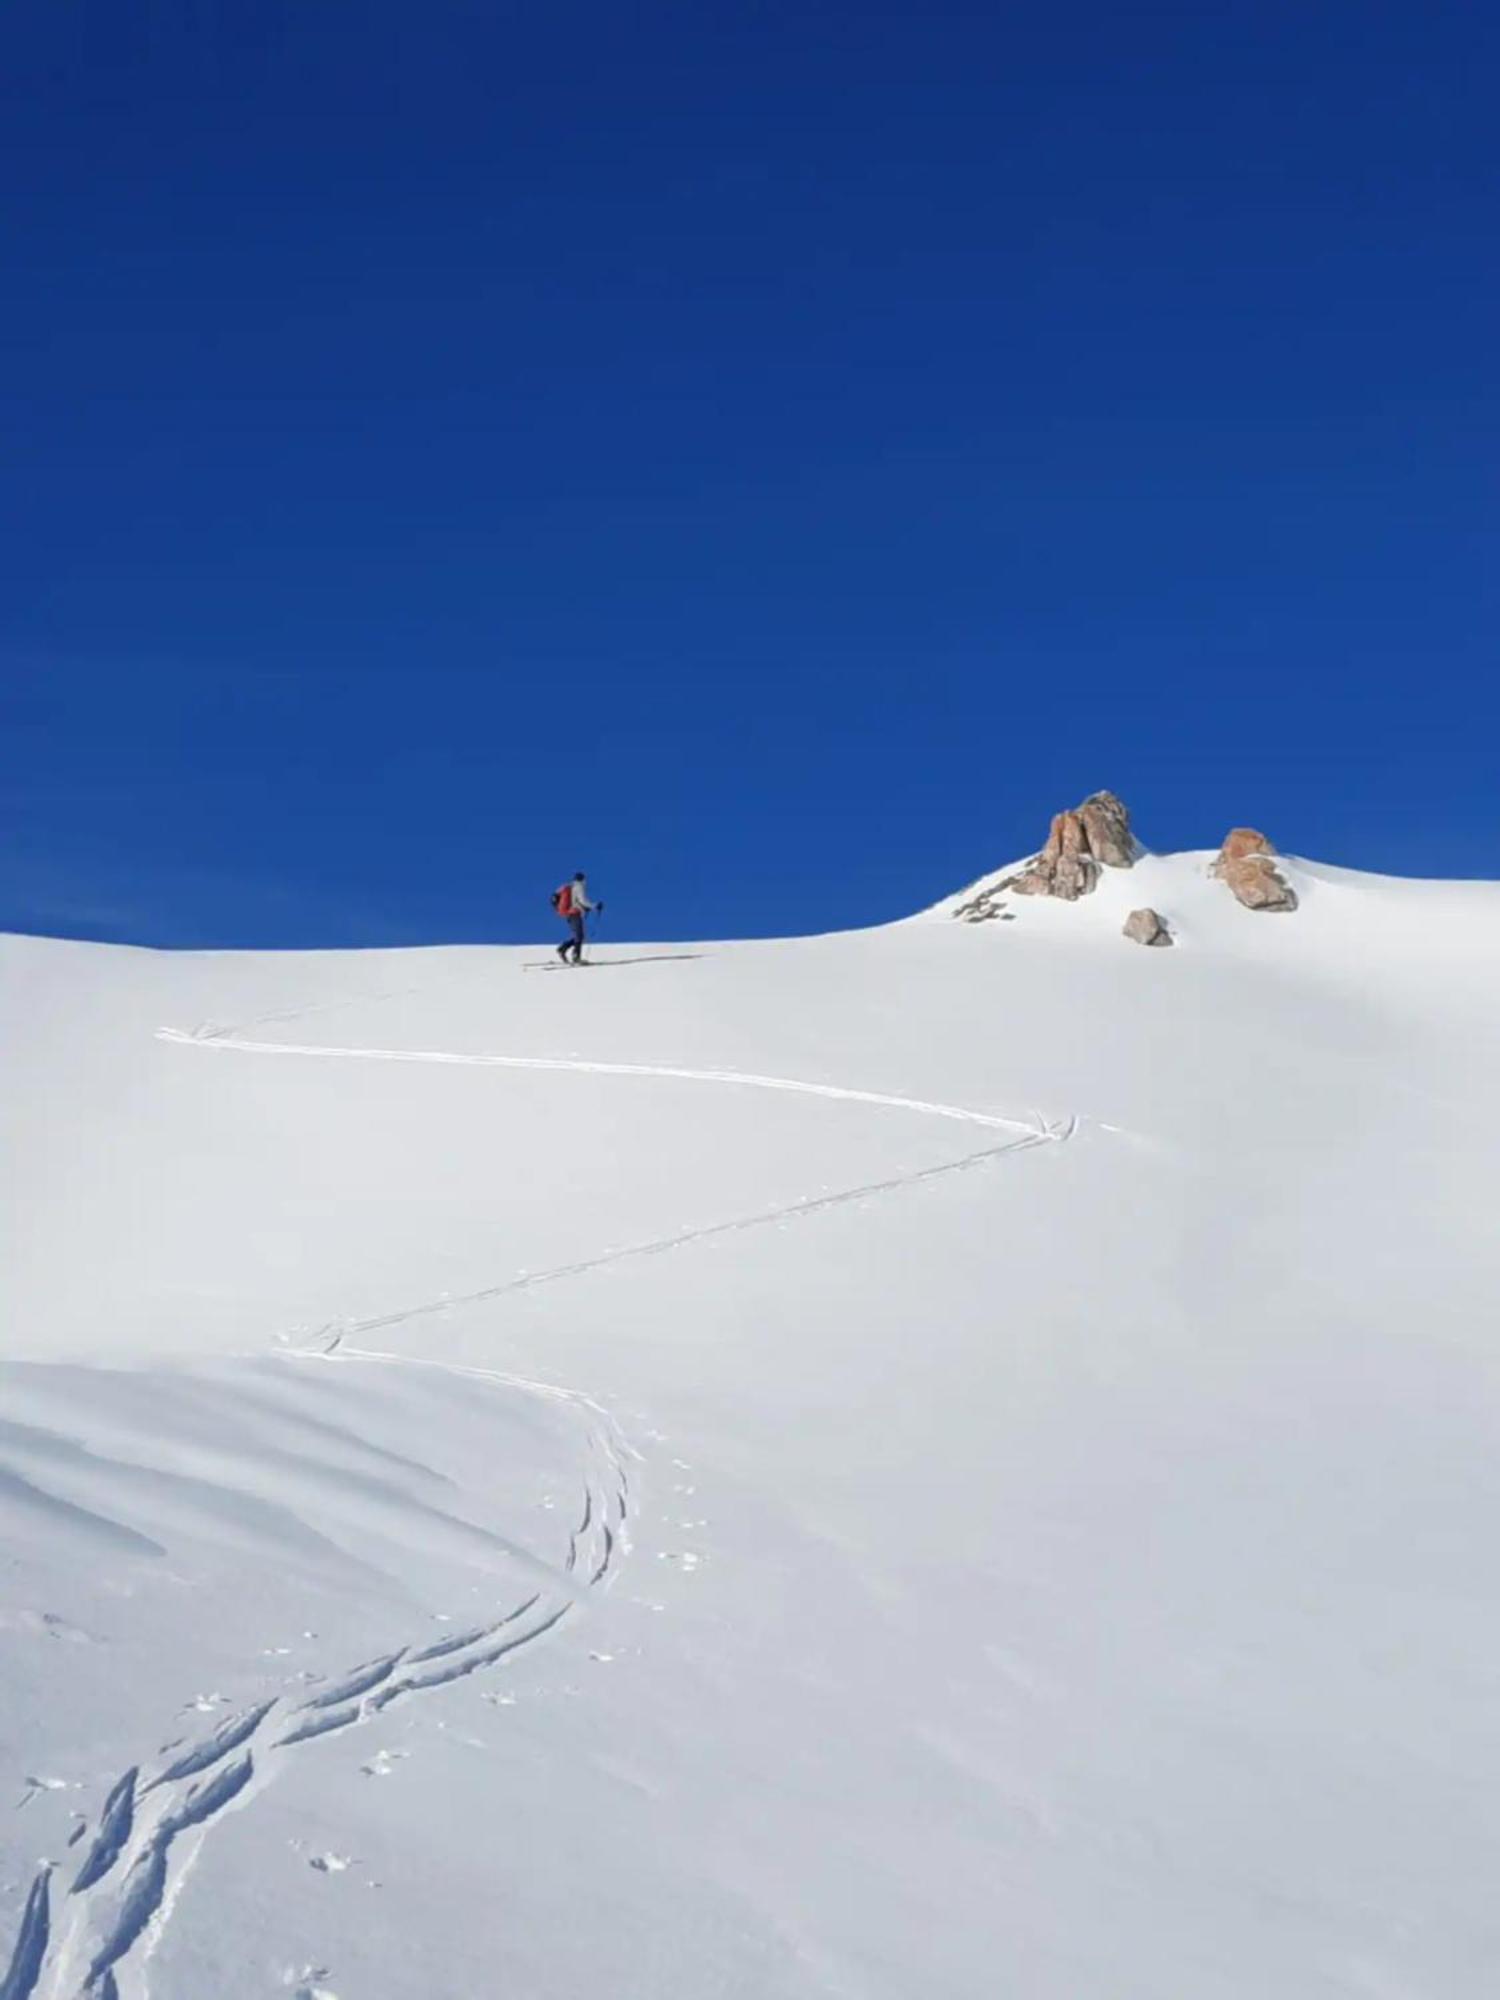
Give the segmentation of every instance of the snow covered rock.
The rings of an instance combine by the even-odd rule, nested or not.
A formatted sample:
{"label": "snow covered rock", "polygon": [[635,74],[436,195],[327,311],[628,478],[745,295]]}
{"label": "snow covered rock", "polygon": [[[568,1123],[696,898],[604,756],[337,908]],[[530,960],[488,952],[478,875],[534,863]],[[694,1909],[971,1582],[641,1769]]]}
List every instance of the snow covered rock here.
{"label": "snow covered rock", "polygon": [[1240,903],[1249,910],[1292,911],[1299,907],[1296,893],[1274,864],[1275,849],[1263,834],[1251,828],[1235,828],[1227,835],[1212,870],[1214,875],[1225,882]]}
{"label": "snow covered rock", "polygon": [[1150,908],[1140,908],[1131,912],[1123,925],[1123,936],[1144,946],[1169,946],[1174,942],[1170,930],[1158,912]]}
{"label": "snow covered rock", "polygon": [[1071,902],[1092,891],[1097,885],[1101,865],[1123,869],[1132,866],[1137,852],[1126,806],[1115,794],[1106,791],[1093,794],[1079,807],[1054,816],[1046,845],[1013,885],[1017,894],[1050,896]]}

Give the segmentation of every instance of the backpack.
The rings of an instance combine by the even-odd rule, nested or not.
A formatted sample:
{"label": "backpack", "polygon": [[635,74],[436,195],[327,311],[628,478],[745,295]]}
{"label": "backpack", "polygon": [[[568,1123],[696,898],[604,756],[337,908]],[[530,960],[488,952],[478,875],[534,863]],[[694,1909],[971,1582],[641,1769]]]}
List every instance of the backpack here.
{"label": "backpack", "polygon": [[572,885],[570,881],[552,892],[551,905],[557,915],[565,919],[569,918],[574,914]]}

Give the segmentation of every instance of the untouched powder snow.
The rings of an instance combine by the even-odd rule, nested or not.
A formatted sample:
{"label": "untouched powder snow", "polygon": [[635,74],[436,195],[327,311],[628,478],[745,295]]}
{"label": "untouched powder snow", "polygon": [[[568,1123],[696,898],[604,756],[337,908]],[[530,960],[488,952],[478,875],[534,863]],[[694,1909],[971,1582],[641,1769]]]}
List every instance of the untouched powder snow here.
{"label": "untouched powder snow", "polygon": [[[1146,858],[1077,906],[1015,901],[1015,921],[969,927],[939,909],[880,931],[772,943],[607,947],[576,974],[541,949],[181,956],[15,938],[0,942],[5,1166],[0,1456],[0,2000],[583,2000],[849,2000],[1468,1999],[1500,1977],[1492,1859],[1500,1842],[1500,1384],[1495,1331],[1500,1282],[1500,889],[1393,881],[1289,861],[1299,912],[1251,916],[1186,855]],[[1118,935],[1140,903],[1173,921],[1175,948],[1146,952]]]}

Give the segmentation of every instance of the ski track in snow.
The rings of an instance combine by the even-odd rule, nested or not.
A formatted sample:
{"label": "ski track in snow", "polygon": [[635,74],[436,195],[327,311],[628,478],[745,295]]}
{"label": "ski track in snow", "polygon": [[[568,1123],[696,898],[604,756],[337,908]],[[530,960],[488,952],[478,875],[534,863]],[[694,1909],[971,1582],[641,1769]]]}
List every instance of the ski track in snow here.
{"label": "ski track in snow", "polygon": [[[565,1621],[586,1593],[606,1583],[629,1544],[629,1451],[610,1415],[580,1393],[487,1370],[347,1346],[348,1338],[719,1236],[815,1213],[974,1168],[1008,1154],[1072,1138],[1078,1120],[1028,1122],[959,1106],[802,1080],[738,1072],[573,1059],[269,1042],[207,1024],[194,1032],[162,1027],[157,1038],[171,1043],[245,1053],[469,1066],[642,1078],[776,1091],[905,1111],[1010,1133],[1008,1140],[950,1162],[636,1245],[339,1327],[326,1348],[296,1353],[301,1361],[436,1367],[565,1402],[580,1415],[588,1442],[585,1484],[559,1587],[534,1592],[487,1624],[423,1647],[402,1646],[353,1668],[311,1697],[277,1696],[232,1717],[142,1785],[138,1764],[119,1777],[103,1803],[86,1856],[59,1907],[52,1888],[54,1863],[44,1862],[31,1885],[0,2000],[125,2000],[145,1993],[144,1968],[207,1831],[224,1811],[241,1807],[269,1782],[287,1752],[368,1721],[393,1703],[493,1668]],[[334,1000],[302,1013],[349,1003]],[[262,1020],[297,1018],[292,1010]]]}
{"label": "ski track in snow", "polygon": [[727,1070],[712,1070],[567,1058],[260,1041],[233,1034],[162,1027],[156,1038],[170,1043],[244,1053],[481,1067],[633,1077],[769,1090],[901,1110],[1032,1136],[1049,1130],[1041,1120],[1031,1125],[1021,1120],[954,1105],[815,1082]]}
{"label": "ski track in snow", "polygon": [[164,1026],[157,1038],[177,1044],[250,1053],[445,1064],[632,1077],[756,1088],[865,1104],[968,1123],[1016,1135],[1002,1143],[937,1165],[741,1217],[610,1250],[543,1271],[523,1274],[464,1294],[453,1293],[357,1321],[328,1323],[314,1336],[328,1339],[330,1353],[345,1339],[577,1277],[631,1259],[663,1254],[690,1244],[795,1219],[973,1169],[1005,1155],[1073,1138],[1079,1125],[1075,1115],[1054,1123],[1035,1113],[1030,1122],[960,1106],[800,1080],[745,1073],[575,1059],[431,1051],[410,1051],[257,1041],[222,1030],[185,1031]]}
{"label": "ski track in snow", "polygon": [[665,1254],[691,1244],[793,1220],[915,1186],[945,1176],[971,1171],[1002,1157],[1072,1137],[1077,1123],[1070,1119],[1057,1126],[1039,1127],[1016,1139],[925,1168],[821,1196],[803,1198],[777,1208],[619,1248],[537,1272],[527,1273],[466,1293],[445,1292],[436,1298],[356,1321],[331,1321],[308,1336],[304,1331],[281,1336],[283,1345],[306,1339],[326,1343],[323,1352],[336,1352],[346,1338],[371,1333],[586,1275],[621,1262]]}
{"label": "ski track in snow", "polygon": [[[0,2000],[145,2000],[145,1969],[205,1837],[222,1813],[247,1805],[300,1745],[366,1722],[392,1704],[495,1668],[567,1620],[591,1590],[608,1583],[629,1544],[631,1450],[610,1416],[584,1395],[494,1371],[468,1368],[455,1371],[566,1404],[582,1421],[586,1461],[576,1520],[557,1582],[499,1610],[489,1622],[433,1643],[401,1646],[349,1669],[316,1693],[283,1694],[257,1703],[225,1721],[142,1783],[140,1764],[118,1777],[100,1809],[86,1854],[63,1895],[55,1893],[55,1863],[44,1861],[32,1882],[8,1967],[0,1984]],[[444,1363],[345,1349],[336,1356],[315,1354],[297,1358],[335,1365],[365,1362],[446,1367]]]}
{"label": "ski track in snow", "polygon": [[194,1030],[190,1039],[213,1041],[247,1027],[276,1025],[338,1010],[363,1003],[374,1004],[393,999],[412,997],[422,991],[420,987],[413,986],[369,992],[347,994],[290,1008],[269,1011],[235,1023],[203,1022]]}

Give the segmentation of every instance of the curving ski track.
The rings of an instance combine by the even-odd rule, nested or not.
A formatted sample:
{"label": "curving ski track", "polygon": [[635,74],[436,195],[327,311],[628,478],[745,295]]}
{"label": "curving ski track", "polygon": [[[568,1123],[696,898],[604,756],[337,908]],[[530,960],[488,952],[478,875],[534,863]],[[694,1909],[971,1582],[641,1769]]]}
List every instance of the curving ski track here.
{"label": "curving ski track", "polygon": [[[394,1702],[488,1670],[563,1623],[588,1593],[606,1583],[628,1543],[631,1500],[626,1447],[610,1415],[579,1393],[475,1368],[451,1370],[566,1402],[584,1422],[588,1467],[562,1576],[479,1627],[422,1648],[402,1646],[354,1667],[316,1694],[265,1700],[228,1721],[143,1783],[138,1764],[124,1772],[107,1795],[82,1864],[62,1900],[53,1895],[53,1864],[44,1864],[32,1882],[8,1969],[0,1983],[0,2000],[126,2000],[145,1993],[143,1970],[202,1842],[219,1815],[247,1804],[270,1780],[287,1753],[368,1720]],[[299,1360],[446,1367],[445,1363],[346,1347],[346,1337],[583,1274],[613,1263],[800,1216],[978,1167],[1000,1156],[1073,1137],[1078,1121],[1025,1121],[960,1106],[802,1080],[725,1070],[433,1050],[407,1050],[259,1041],[210,1026],[192,1033],[164,1026],[157,1038],[175,1044],[254,1054],[436,1064],[642,1078],[784,1092],[903,1111],[1010,1133],[1010,1139],[947,1163],[522,1276],[456,1299],[452,1295],[339,1328],[328,1347]]]}
{"label": "curving ski track", "polygon": [[213,1030],[193,1032],[164,1026],[156,1031],[158,1040],[183,1045],[244,1053],[497,1068],[645,1078],[777,1091],[900,1110],[1034,1136],[1039,1124],[950,1104],[808,1081],[727,1070],[712,1070],[567,1058],[261,1041]]}
{"label": "curving ski track", "polygon": [[[247,1805],[301,1745],[364,1723],[390,1705],[494,1668],[566,1621],[594,1589],[607,1584],[628,1547],[631,1489],[627,1460],[633,1455],[612,1419],[584,1396],[490,1370],[457,1371],[567,1404],[581,1419],[584,1465],[577,1515],[561,1569],[550,1584],[503,1608],[485,1624],[426,1645],[402,1645],[351,1668],[314,1693],[283,1694],[247,1707],[145,1778],[134,1764],[114,1782],[100,1810],[82,1861],[65,1892],[58,1894],[52,1863],[44,1863],[32,1882],[8,1967],[0,1982],[0,2000],[143,2000],[145,1968],[205,1837],[223,1813]],[[362,1361],[443,1367],[441,1363],[407,1363],[405,1357],[349,1351],[300,1358],[339,1365]]]}
{"label": "curving ski track", "polygon": [[526,1273],[462,1294],[451,1293],[356,1321],[334,1322],[319,1330],[333,1352],[344,1339],[582,1276],[620,1262],[666,1253],[693,1243],[809,1216],[835,1207],[921,1185],[938,1178],[975,1169],[1005,1155],[1071,1139],[1078,1129],[1076,1116],[1053,1123],[1037,1114],[1029,1121],[950,1104],[802,1080],[739,1072],[561,1058],[386,1049],[258,1041],[224,1030],[160,1028],[157,1038],[175,1044],[251,1053],[470,1066],[630,1077],[767,1090],[870,1105],[971,1124],[1015,1135],[1004,1142],[936,1165],[612,1250],[542,1271]]}

